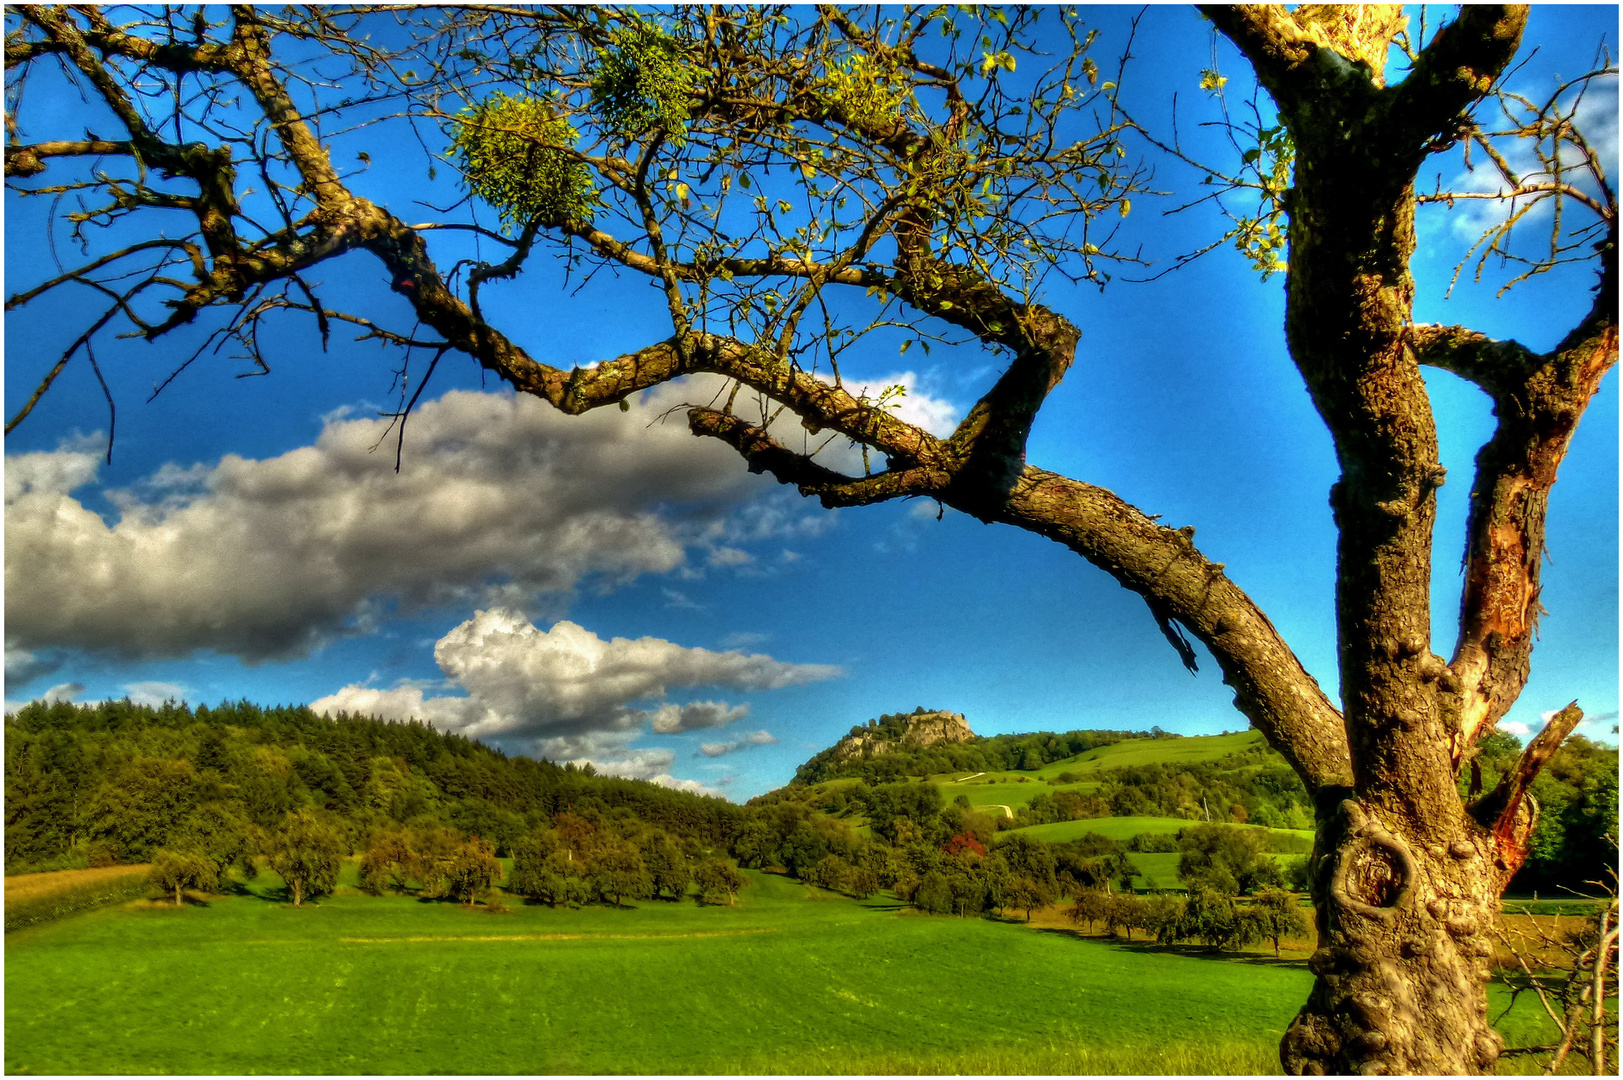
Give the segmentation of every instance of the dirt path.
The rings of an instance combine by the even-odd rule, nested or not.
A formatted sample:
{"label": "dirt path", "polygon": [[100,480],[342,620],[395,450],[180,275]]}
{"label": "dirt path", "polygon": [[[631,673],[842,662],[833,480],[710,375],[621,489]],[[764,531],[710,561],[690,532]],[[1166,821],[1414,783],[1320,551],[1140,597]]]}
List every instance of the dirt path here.
{"label": "dirt path", "polygon": [[984,771],[976,773],[958,780],[954,781],[954,783],[965,783],[978,777],[985,775]]}

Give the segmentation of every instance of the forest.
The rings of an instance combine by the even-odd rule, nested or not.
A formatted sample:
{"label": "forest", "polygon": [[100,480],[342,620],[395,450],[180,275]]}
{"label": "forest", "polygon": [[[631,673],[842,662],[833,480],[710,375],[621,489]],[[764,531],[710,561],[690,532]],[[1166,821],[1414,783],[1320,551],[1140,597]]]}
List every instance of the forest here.
{"label": "forest", "polygon": [[464,737],[438,732],[427,724],[317,715],[305,707],[262,707],[242,702],[192,708],[174,702],[155,707],[117,701],[88,705],[31,703],[5,719],[6,873],[146,861],[159,849],[185,849],[207,854],[223,869],[253,851],[255,832],[269,833],[295,814],[313,815],[338,834],[344,854],[365,849],[370,837],[409,827],[480,837],[504,855],[560,814],[571,812],[603,823],[632,822],[706,845],[726,843],[746,811],[731,803],[642,782],[596,775],[593,770],[501,753]]}
{"label": "forest", "polygon": [[[836,763],[823,751],[799,769],[795,780],[744,805],[504,752],[424,724],[343,715],[330,719],[300,707],[144,705],[116,701],[87,705],[34,702],[5,719],[6,873],[150,862],[160,852],[200,855],[217,875],[275,860],[277,839],[298,828],[321,838],[334,856],[361,856],[363,884],[375,891],[425,885],[468,900],[502,878],[497,856],[515,860],[507,890],[556,904],[682,895],[702,869],[705,895],[734,899],[722,853],[746,868],[776,868],[807,882],[865,897],[881,889],[964,914],[1002,908],[1006,894],[1043,902],[1131,874],[1130,852],[1177,852],[1199,847],[1200,821],[1301,830],[1312,820],[1305,790],[1277,753],[1263,745],[1211,761],[1163,762],[1054,773],[1007,818],[973,806],[964,794],[948,803],[936,782],[869,778],[1042,766],[1131,738],[1176,740],[1165,732],[1080,731],[979,737],[968,743],[894,749],[866,759]],[[1616,863],[1617,751],[1576,735],[1560,748],[1532,787],[1541,808],[1530,857],[1511,891],[1549,895],[1591,892],[1602,867]],[[1175,819],[1190,824],[1116,841],[1096,833],[1048,845],[1019,830],[1057,822],[1136,817]],[[1303,855],[1308,845],[1287,833],[1254,831],[1249,853],[1227,854],[1222,882],[1235,894],[1292,877],[1247,869],[1263,850]],[[1492,785],[1520,752],[1512,736],[1494,735],[1477,761],[1480,781]]]}

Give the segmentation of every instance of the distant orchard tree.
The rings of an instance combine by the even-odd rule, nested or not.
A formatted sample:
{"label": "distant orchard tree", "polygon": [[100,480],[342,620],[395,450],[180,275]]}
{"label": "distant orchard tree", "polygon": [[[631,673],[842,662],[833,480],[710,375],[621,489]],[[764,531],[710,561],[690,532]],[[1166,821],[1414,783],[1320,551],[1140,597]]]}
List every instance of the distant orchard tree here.
{"label": "distant orchard tree", "polygon": [[604,843],[590,863],[586,876],[597,896],[619,907],[624,897],[643,898],[652,895],[652,884],[641,854],[625,840],[616,839]]}
{"label": "distant orchard tree", "polygon": [[151,869],[148,876],[150,881],[165,892],[173,895],[176,906],[182,905],[184,889],[207,891],[214,889],[218,883],[217,872],[213,861],[204,855],[193,852],[180,852],[160,850],[154,854]]}
{"label": "distant orchard tree", "polygon": [[182,825],[197,807],[198,785],[194,766],[186,758],[139,757],[133,758],[107,777],[91,795],[87,816],[89,838],[115,849],[122,859],[134,862],[146,861],[156,849],[183,846]]}
{"label": "distant orchard tree", "polygon": [[336,886],[343,853],[347,845],[336,827],[316,812],[307,810],[288,814],[279,827],[264,833],[261,838],[261,849],[270,868],[282,877],[295,906],[301,906],[305,900],[331,893]]}
{"label": "distant orchard tree", "polygon": [[834,891],[844,891],[847,887],[851,870],[850,864],[844,859],[837,855],[830,854],[805,871],[803,878],[806,884]]}
{"label": "distant orchard tree", "polygon": [[1183,902],[1174,895],[1159,894],[1141,898],[1144,902],[1143,929],[1154,936],[1158,942],[1167,943],[1179,940],[1183,916]]}
{"label": "distant orchard tree", "polygon": [[472,835],[459,845],[444,872],[444,893],[461,903],[472,905],[477,898],[485,893],[502,878],[503,868],[496,857],[493,843]]}
{"label": "distant orchard tree", "polygon": [[1187,882],[1203,879],[1219,891],[1234,894],[1248,894],[1261,887],[1281,884],[1281,875],[1277,863],[1262,849],[1261,834],[1255,830],[1212,824],[1188,826],[1179,832],[1178,844],[1181,854],[1177,872]]}
{"label": "distant orchard tree", "polygon": [[953,895],[946,876],[939,870],[931,870],[922,878],[913,898],[913,906],[930,914],[947,914],[953,910]]}
{"label": "distant orchard tree", "polygon": [[1017,876],[1023,876],[1050,886],[1055,880],[1057,862],[1049,846],[1024,833],[1012,833],[995,846],[995,851],[1007,864],[1011,873]]}
{"label": "distant orchard tree", "polygon": [[1104,919],[1107,933],[1115,934],[1118,930],[1123,931],[1130,942],[1135,929],[1150,931],[1159,898],[1148,898],[1125,892],[1107,896]]}
{"label": "distant orchard tree", "polygon": [[402,894],[407,888],[409,869],[414,863],[414,855],[405,836],[396,830],[375,835],[362,858],[359,870],[359,882],[362,890],[372,895],[379,895],[387,889]]}
{"label": "distant orchard tree", "polygon": [[1053,903],[1055,896],[1054,888],[1048,881],[1022,874],[1015,877],[1005,897],[1013,907],[1025,911],[1026,915],[1025,921],[1029,923],[1035,910]]}
{"label": "distant orchard tree", "polygon": [[757,818],[746,821],[731,843],[731,851],[740,866],[755,869],[764,867],[771,863],[776,853],[776,839],[767,823]]}
{"label": "distant orchard tree", "polygon": [[1261,927],[1248,910],[1236,904],[1235,897],[1203,884],[1191,885],[1184,903],[1182,915],[1177,932],[1178,939],[1195,939],[1204,942],[1214,951],[1242,946],[1261,939]]}
{"label": "distant orchard tree", "polygon": [[865,899],[877,892],[880,887],[879,875],[870,867],[865,865],[859,865],[852,868],[846,882],[846,890],[857,899]]}
{"label": "distant orchard tree", "polygon": [[680,900],[686,893],[692,878],[692,867],[683,852],[664,833],[660,833],[652,842],[643,848],[643,858],[655,896],[669,892],[671,900]]}
{"label": "distant orchard tree", "polygon": [[1095,888],[1082,888],[1077,891],[1070,915],[1073,922],[1080,923],[1086,922],[1087,932],[1091,933],[1095,922],[1104,919],[1110,907],[1110,896],[1101,889]]}
{"label": "distant orchard tree", "polygon": [[700,863],[695,872],[694,879],[699,891],[697,899],[698,904],[721,903],[724,897],[727,906],[733,906],[738,893],[749,884],[749,879],[731,864],[719,859],[711,858]]}
{"label": "distant orchard tree", "polygon": [[1276,958],[1280,955],[1280,942],[1282,937],[1305,935],[1309,929],[1309,923],[1296,896],[1279,888],[1269,887],[1258,892],[1249,912],[1256,921],[1260,934],[1272,943]]}

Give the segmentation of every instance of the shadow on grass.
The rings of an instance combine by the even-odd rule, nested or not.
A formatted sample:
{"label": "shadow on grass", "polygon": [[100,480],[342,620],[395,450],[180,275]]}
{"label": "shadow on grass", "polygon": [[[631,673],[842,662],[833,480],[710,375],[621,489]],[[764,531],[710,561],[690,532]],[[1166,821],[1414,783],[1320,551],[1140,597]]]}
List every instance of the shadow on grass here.
{"label": "shadow on grass", "polygon": [[1117,938],[1091,938],[1071,929],[1055,927],[1033,927],[1039,933],[1081,940],[1091,940],[1136,954],[1165,954],[1251,965],[1268,968],[1306,968],[1307,957],[1283,956],[1279,957],[1214,950],[1208,946],[1179,943],[1167,944],[1144,940],[1127,941]]}

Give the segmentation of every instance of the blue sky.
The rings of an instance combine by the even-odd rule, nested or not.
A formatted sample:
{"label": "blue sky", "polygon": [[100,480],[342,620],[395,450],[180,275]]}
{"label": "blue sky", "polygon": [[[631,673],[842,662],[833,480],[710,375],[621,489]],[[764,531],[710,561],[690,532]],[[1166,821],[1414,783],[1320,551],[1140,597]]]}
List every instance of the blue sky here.
{"label": "blue sky", "polygon": [[[866,718],[922,705],[962,712],[978,734],[1099,727],[1207,733],[1244,727],[1211,661],[1191,678],[1135,596],[1054,543],[917,502],[827,513],[658,416],[693,389],[650,392],[629,411],[569,420],[482,382],[472,361],[448,356],[409,429],[401,475],[375,414],[391,406],[398,355],[338,334],[325,354],[311,326],[290,318],[269,335],[271,374],[237,379],[246,362],[208,355],[149,404],[151,387],[203,340],[187,329],[155,345],[99,339],[97,352],[119,410],[113,463],[102,462],[109,416],[98,383],[81,358],[7,443],[7,704],[40,696],[313,703],[422,716],[516,752],[544,753],[744,798],[788,781],[794,766]],[[1078,361],[1035,425],[1029,461],[1109,488],[1171,525],[1196,525],[1200,547],[1259,602],[1318,679],[1333,689],[1331,445],[1283,348],[1283,278],[1262,282],[1238,253],[1222,250],[1150,284],[1117,279],[1105,291],[1051,282],[1045,299],[1083,329]],[[1541,630],[1531,681],[1507,726],[1523,732],[1575,697],[1596,720],[1585,731],[1611,741],[1617,706],[1617,389],[1611,374],[1582,424],[1552,499]],[[566,365],[614,356],[667,336],[659,295],[629,277],[565,292],[561,268],[543,259],[486,295],[510,333],[542,360]],[[1422,212],[1416,319],[1461,324],[1549,348],[1588,308],[1589,271],[1545,275],[1497,299],[1495,270],[1441,299],[1472,222],[1439,209]],[[1166,134],[1175,91],[1185,144],[1216,154],[1199,75],[1214,59],[1211,31],[1190,9],[1153,7],[1138,32],[1123,97],[1139,120]],[[1486,398],[1450,375],[1429,372],[1448,470],[1437,531],[1433,649],[1450,652],[1470,460],[1492,428]],[[937,426],[960,416],[993,375],[985,352],[937,347],[928,356],[877,349],[843,364],[848,379],[907,383],[906,416]],[[1600,40],[1616,41],[1616,7],[1535,7],[1526,42],[1539,47],[1511,84],[1537,92],[1586,68]],[[6,400],[10,417],[81,326],[90,298],[61,291],[6,317]],[[455,191],[403,143],[373,131],[344,138],[374,159],[354,189],[410,218],[412,201]],[[1163,216],[1179,199],[1138,198],[1122,232],[1161,265],[1222,233],[1211,212]],[[7,295],[53,273],[38,202],[6,195]],[[317,272],[329,305],[400,315],[377,262],[354,254]],[[72,92],[38,79],[23,114],[28,138],[73,137],[95,118]],[[1617,170],[1615,79],[1588,113]],[[1132,8],[1099,9],[1099,57],[1115,55]],[[1214,53],[1232,102],[1249,92],[1244,66],[1224,43]],[[1187,194],[1197,176],[1153,155],[1157,187]],[[1457,155],[1429,164],[1447,186],[1462,173]],[[435,238],[442,268],[464,250]]]}

